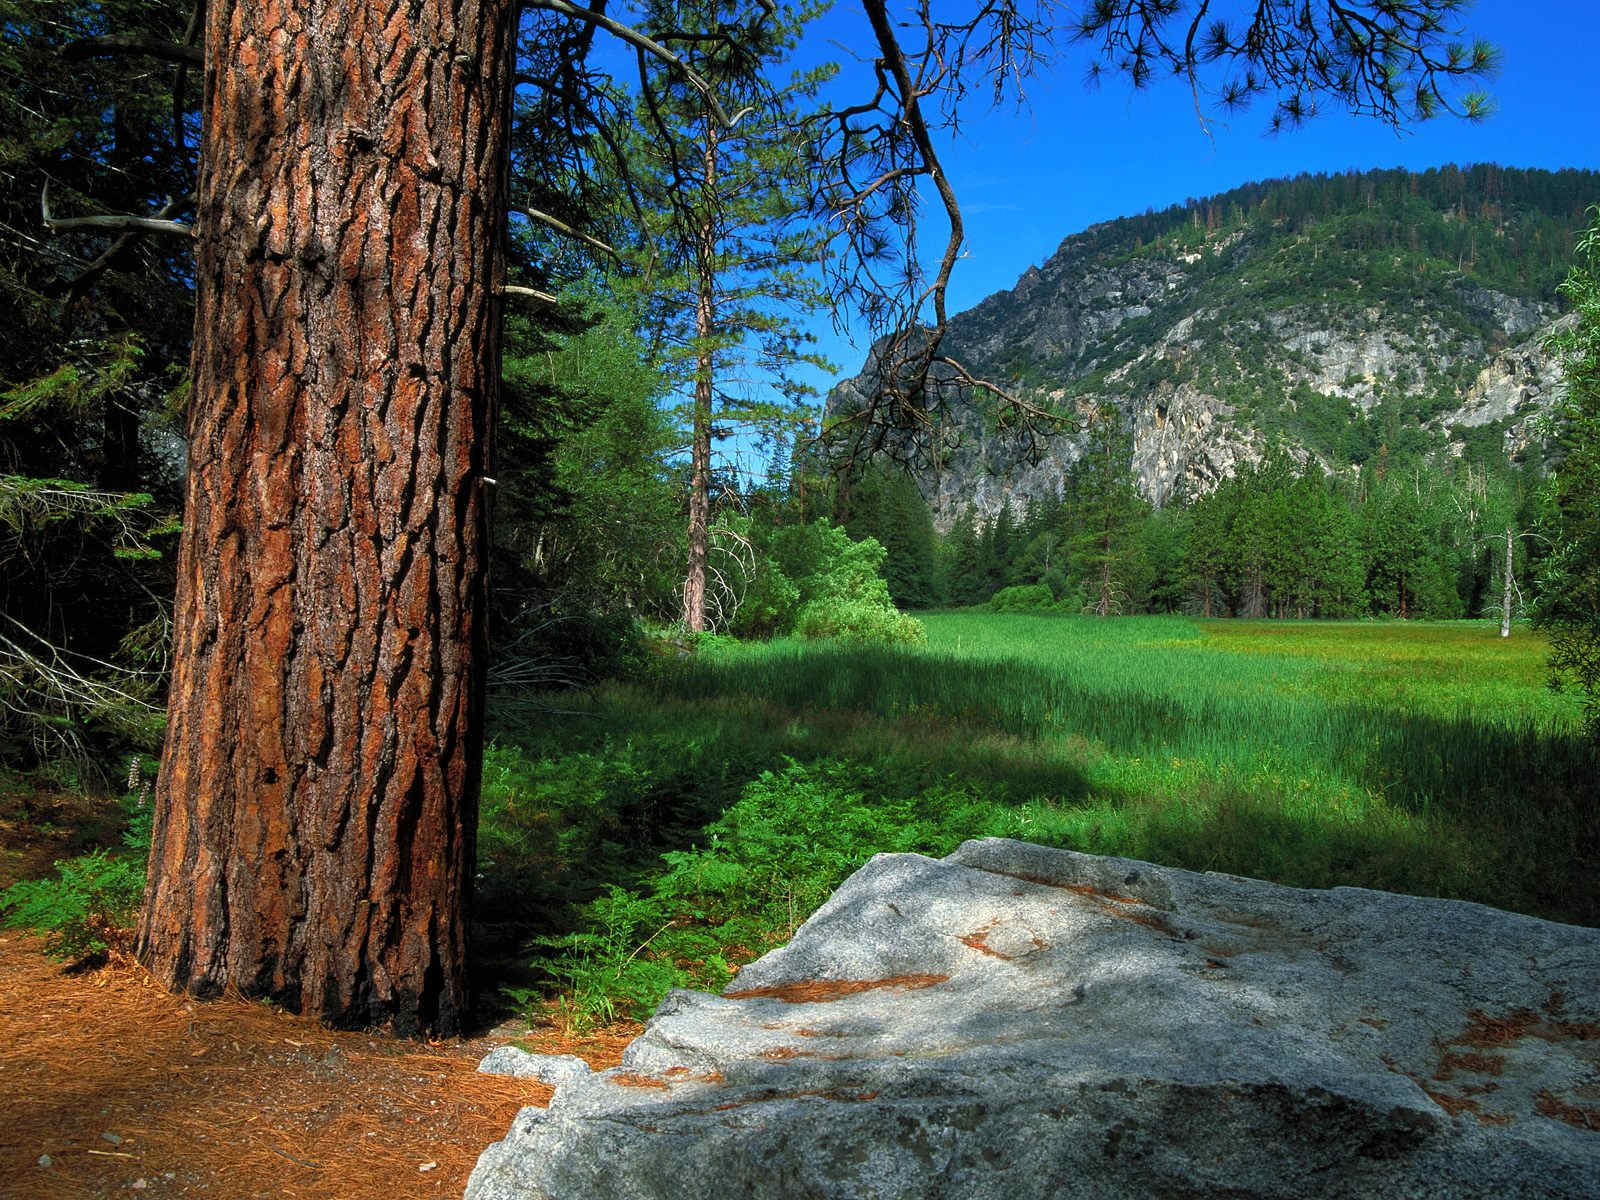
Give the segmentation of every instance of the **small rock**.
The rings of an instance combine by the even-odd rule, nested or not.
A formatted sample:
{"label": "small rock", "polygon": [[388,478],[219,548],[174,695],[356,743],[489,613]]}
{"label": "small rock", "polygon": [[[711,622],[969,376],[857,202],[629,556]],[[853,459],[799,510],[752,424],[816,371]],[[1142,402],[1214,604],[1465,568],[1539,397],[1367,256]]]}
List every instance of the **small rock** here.
{"label": "small rock", "polygon": [[144,1190],[149,1186],[148,1182],[145,1178],[141,1177],[136,1179],[129,1185],[132,1190]]}
{"label": "small rock", "polygon": [[418,1172],[429,1172],[437,1169],[438,1165],[436,1161],[430,1161],[419,1165]]}
{"label": "small rock", "polygon": [[478,1068],[479,1073],[494,1074],[533,1079],[542,1083],[553,1085],[590,1074],[590,1066],[581,1058],[574,1055],[556,1055],[534,1054],[510,1045],[496,1047],[483,1059]]}
{"label": "small rock", "polygon": [[101,1134],[102,1140],[112,1145],[121,1145],[124,1139],[119,1135],[114,1132],[106,1131]]}
{"label": "small rock", "polygon": [[53,1160],[51,1156],[47,1154],[42,1154],[37,1161],[38,1165],[42,1168],[49,1168],[53,1166]]}

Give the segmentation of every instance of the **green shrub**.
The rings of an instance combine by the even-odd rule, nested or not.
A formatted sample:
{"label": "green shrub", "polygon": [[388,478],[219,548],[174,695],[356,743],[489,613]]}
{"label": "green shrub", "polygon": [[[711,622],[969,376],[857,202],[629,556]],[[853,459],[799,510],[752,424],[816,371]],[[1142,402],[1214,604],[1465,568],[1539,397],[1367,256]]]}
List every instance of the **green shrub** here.
{"label": "green shrub", "polygon": [[1055,605],[1055,598],[1049,586],[1043,583],[1027,585],[1019,585],[1002,588],[991,597],[987,606],[991,612],[1031,612],[1052,610]]}
{"label": "green shrub", "polygon": [[[826,760],[762,773],[744,787],[739,799],[702,831],[703,846],[662,855],[664,865],[631,890],[615,886],[582,908],[578,931],[538,942],[554,952],[536,964],[564,988],[558,1009],[569,1027],[580,1029],[623,1017],[644,1018],[673,986],[719,989],[733,977],[733,961],[746,961],[783,942],[844,879],[875,853],[914,850],[945,854],[954,846],[969,794],[938,785],[905,799],[883,795],[870,768]],[[523,1003],[534,998],[527,990],[510,993]]]}
{"label": "green shrub", "polygon": [[[580,1030],[626,1018],[642,1018],[652,1010],[672,987],[689,983],[687,973],[668,960],[643,955],[657,935],[671,927],[672,917],[662,917],[663,907],[655,898],[635,894],[613,884],[606,895],[584,907],[585,928],[567,935],[536,939],[535,943],[558,952],[540,965],[564,987],[558,1009],[569,1029]],[[507,994],[524,1004],[535,997],[530,989],[512,989]]]}
{"label": "green shrub", "polygon": [[926,643],[926,634],[920,622],[887,605],[860,599],[821,597],[807,604],[801,611],[795,627],[798,636],[808,639],[833,639],[856,644],[919,645]]}
{"label": "green shrub", "polygon": [[57,959],[74,960],[124,947],[143,897],[151,838],[152,811],[147,798],[156,763],[135,760],[130,784],[139,788],[118,800],[126,821],[119,849],[97,849],[87,854],[54,863],[55,877],[18,882],[0,893],[0,925],[46,933],[46,952]]}
{"label": "green shrub", "polygon": [[6,927],[31,929],[46,933],[46,952],[59,959],[78,959],[121,946],[144,894],[145,862],[128,855],[97,850],[85,855],[55,863],[55,878],[21,881],[0,894],[0,919]]}

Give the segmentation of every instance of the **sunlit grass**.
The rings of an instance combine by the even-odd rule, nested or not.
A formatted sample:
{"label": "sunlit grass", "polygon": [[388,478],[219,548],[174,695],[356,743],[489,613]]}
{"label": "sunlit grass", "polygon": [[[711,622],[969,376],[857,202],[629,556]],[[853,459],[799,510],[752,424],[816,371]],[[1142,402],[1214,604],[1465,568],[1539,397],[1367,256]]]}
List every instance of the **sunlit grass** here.
{"label": "sunlit grass", "polygon": [[1318,886],[1346,883],[1464,897],[1578,920],[1600,919],[1594,892],[1595,764],[1576,737],[1577,704],[1544,687],[1544,644],[1523,629],[1504,641],[1489,623],[1274,623],[942,613],[927,616],[928,646],[917,650],[869,651],[802,644],[724,645],[662,674],[657,702],[672,707],[740,695],[785,712],[853,714],[876,732],[877,748],[854,745],[860,735],[834,743],[835,753],[877,762],[909,747],[908,727],[940,730],[921,749],[927,760],[963,772],[976,748],[1001,735],[1010,748],[992,753],[990,775],[1006,796],[982,833],[1025,819],[1035,840]]}

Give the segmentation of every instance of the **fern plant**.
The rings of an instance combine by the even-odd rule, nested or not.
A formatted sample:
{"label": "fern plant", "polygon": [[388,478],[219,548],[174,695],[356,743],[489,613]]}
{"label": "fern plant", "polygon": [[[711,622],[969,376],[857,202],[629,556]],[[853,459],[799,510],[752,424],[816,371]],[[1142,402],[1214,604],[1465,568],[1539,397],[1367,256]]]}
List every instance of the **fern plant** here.
{"label": "fern plant", "polygon": [[22,881],[0,893],[0,919],[6,927],[32,929],[46,933],[45,952],[58,959],[75,960],[122,947],[145,888],[144,864],[125,855],[98,850],[85,855],[56,862],[54,878]]}
{"label": "fern plant", "polygon": [[19,882],[0,892],[0,925],[45,933],[45,953],[68,962],[128,947],[129,933],[144,893],[151,836],[151,810],[147,803],[148,789],[141,761],[135,758],[129,777],[130,792],[119,801],[127,820],[120,848],[95,850],[81,856],[55,862],[53,877]]}

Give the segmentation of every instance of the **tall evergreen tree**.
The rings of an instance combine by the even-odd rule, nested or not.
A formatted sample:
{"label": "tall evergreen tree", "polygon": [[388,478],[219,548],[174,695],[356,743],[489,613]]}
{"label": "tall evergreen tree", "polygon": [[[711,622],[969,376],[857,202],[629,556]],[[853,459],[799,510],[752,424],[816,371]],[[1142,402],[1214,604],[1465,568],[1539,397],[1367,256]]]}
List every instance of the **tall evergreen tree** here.
{"label": "tall evergreen tree", "polygon": [[850,511],[844,523],[853,538],[874,538],[888,553],[882,572],[896,606],[903,608],[925,608],[936,604],[939,590],[936,578],[935,539],[931,513],[911,474],[896,466],[881,463],[868,469],[850,492]]}
{"label": "tall evergreen tree", "polygon": [[1093,414],[1086,449],[1067,480],[1072,526],[1072,559],[1074,572],[1088,594],[1088,609],[1100,617],[1123,612],[1139,546],[1135,536],[1150,507],[1138,494],[1131,466],[1131,435],[1119,426],[1119,413],[1107,405]]}
{"label": "tall evergreen tree", "polygon": [[941,550],[942,595],[949,603],[962,606],[980,603],[987,598],[982,568],[982,552],[973,510],[969,508],[962,511],[944,539]]}
{"label": "tall evergreen tree", "polygon": [[984,527],[980,551],[980,571],[982,579],[982,599],[986,599],[1012,582],[1014,567],[1013,560],[1016,538],[1015,523],[1010,501],[1008,496],[993,520]]}
{"label": "tall evergreen tree", "polygon": [[[785,65],[806,26],[821,10],[813,4],[779,8],[741,40],[733,37],[736,0],[659,0],[650,8],[654,25],[710,30],[709,36],[686,39],[679,51],[682,62],[717,89],[722,106],[744,114],[730,129],[721,124],[704,97],[671,89],[675,68],[657,62],[655,89],[647,77],[639,116],[657,181],[656,203],[668,222],[651,248],[667,243],[679,249],[654,297],[659,311],[667,315],[665,333],[688,377],[685,422],[689,437],[688,555],[683,592],[682,622],[692,633],[704,629],[715,443],[737,432],[790,439],[810,421],[814,390],[796,369],[806,364],[828,370],[799,319],[829,304],[812,271],[820,255],[823,233],[808,221],[806,119],[831,66],[796,73],[779,89],[767,81]],[[767,379],[757,388],[752,379],[758,366]]]}
{"label": "tall evergreen tree", "polygon": [[1582,697],[1589,735],[1600,746],[1600,209],[1591,210],[1593,221],[1580,244],[1575,265],[1562,288],[1576,310],[1576,325],[1559,344],[1568,356],[1566,371],[1570,394],[1562,416],[1566,457],[1557,474],[1554,492],[1555,512],[1548,528],[1555,548],[1543,566],[1536,616],[1552,638],[1551,666],[1557,677],[1573,684]]}

